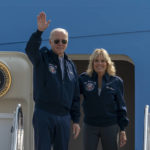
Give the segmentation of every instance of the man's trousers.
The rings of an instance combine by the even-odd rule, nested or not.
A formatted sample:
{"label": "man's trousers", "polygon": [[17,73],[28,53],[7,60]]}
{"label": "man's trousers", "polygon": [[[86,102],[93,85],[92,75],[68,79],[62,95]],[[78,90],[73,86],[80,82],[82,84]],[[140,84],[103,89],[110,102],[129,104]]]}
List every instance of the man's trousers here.
{"label": "man's trousers", "polygon": [[60,116],[53,114],[50,113],[40,109],[37,109],[35,108],[33,116],[33,120],[34,136],[34,144],[35,150],[51,150],[51,147],[53,147],[53,150],[68,150],[68,146],[70,133],[70,115]]}

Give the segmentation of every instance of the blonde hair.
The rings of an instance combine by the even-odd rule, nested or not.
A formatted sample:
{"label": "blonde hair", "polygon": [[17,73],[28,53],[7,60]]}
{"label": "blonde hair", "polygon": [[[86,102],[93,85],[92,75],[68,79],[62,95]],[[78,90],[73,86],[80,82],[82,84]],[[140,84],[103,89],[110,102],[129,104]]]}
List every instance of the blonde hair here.
{"label": "blonde hair", "polygon": [[114,65],[114,61],[113,63],[108,53],[105,49],[101,48],[99,49],[95,49],[94,51],[91,55],[89,60],[89,64],[87,70],[88,71],[86,71],[89,76],[92,76],[92,74],[94,70],[93,64],[95,59],[99,56],[101,56],[106,60],[107,64],[107,70],[106,70],[108,74],[113,76],[116,75],[116,70]]}
{"label": "blonde hair", "polygon": [[49,39],[51,40],[55,32],[61,32],[67,35],[67,39],[68,37],[68,31],[66,29],[60,28],[56,28],[52,30],[50,34]]}

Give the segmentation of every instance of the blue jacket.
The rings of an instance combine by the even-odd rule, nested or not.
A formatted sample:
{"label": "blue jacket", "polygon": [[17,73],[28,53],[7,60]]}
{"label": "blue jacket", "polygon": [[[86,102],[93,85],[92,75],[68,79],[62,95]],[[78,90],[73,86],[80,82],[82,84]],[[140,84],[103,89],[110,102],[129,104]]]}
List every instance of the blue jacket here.
{"label": "blue jacket", "polygon": [[84,98],[83,104],[84,118],[84,122],[90,125],[97,126],[107,126],[115,124],[119,125],[121,130],[124,130],[125,128],[128,124],[128,119],[126,116],[127,111],[123,95],[123,82],[119,77],[115,76],[111,76],[106,73],[103,77],[102,82],[102,86],[100,95],[98,95],[98,77],[96,72],[94,72],[91,78],[86,73],[82,73],[79,78],[80,90],[81,94],[83,94]]}
{"label": "blue jacket", "polygon": [[78,78],[75,67],[72,61],[68,58],[66,54],[64,56],[64,79],[62,79],[62,74],[58,57],[52,50],[49,50],[45,47],[44,47],[40,49],[42,32],[41,32],[37,30],[35,33],[33,33],[28,42],[25,50],[27,54],[33,65],[34,85],[34,95],[35,107],[38,108],[42,109],[51,113],[57,114],[60,115],[65,115],[70,113],[73,122],[77,123],[79,122],[80,112],[80,94],[79,89]]}

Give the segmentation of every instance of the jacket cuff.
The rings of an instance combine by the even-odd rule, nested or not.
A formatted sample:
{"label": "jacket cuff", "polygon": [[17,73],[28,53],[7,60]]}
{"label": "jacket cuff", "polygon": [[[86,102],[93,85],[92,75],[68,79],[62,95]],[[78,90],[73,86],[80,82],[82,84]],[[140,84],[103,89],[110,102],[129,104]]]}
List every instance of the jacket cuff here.
{"label": "jacket cuff", "polygon": [[44,31],[39,31],[37,28],[36,34],[39,36],[41,36],[43,32]]}
{"label": "jacket cuff", "polygon": [[72,119],[73,123],[79,123],[80,121],[80,120],[76,118],[77,119]]}
{"label": "jacket cuff", "polygon": [[120,127],[120,131],[125,131],[125,127],[121,126]]}

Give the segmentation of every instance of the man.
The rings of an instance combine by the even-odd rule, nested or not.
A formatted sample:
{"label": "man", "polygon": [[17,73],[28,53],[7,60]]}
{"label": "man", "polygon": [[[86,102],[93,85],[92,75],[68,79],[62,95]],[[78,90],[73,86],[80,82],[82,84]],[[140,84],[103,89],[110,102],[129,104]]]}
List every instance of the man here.
{"label": "man", "polygon": [[67,47],[68,41],[68,33],[65,29],[59,28],[52,30],[49,41],[51,46],[51,50],[48,50],[48,48],[44,47],[40,49],[41,39],[41,35],[48,27],[51,22],[46,20],[46,14],[42,11],[37,18],[38,30],[34,33],[33,33],[28,42],[25,50],[27,54],[33,65],[34,77],[34,95],[35,107],[33,117],[34,136],[35,142],[35,150],[50,150],[53,145],[53,150],[68,150],[69,137],[70,133],[69,134],[70,128],[70,120],[74,121],[73,122],[73,133],[75,140],[79,134],[80,130],[79,122],[80,114],[80,101],[78,81],[76,70],[73,63],[67,56],[64,52]]}

